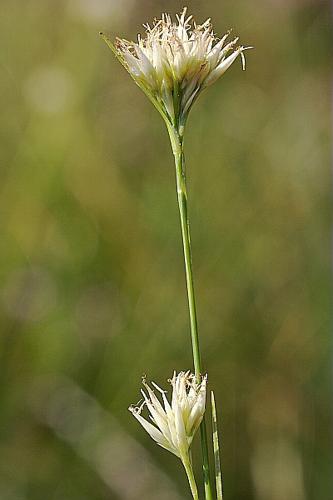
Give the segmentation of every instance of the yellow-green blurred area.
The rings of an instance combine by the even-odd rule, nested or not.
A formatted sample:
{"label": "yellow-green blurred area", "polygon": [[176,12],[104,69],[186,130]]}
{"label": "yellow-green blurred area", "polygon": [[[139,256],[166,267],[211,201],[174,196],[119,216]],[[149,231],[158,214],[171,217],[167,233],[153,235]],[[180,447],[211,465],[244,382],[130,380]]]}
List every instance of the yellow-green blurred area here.
{"label": "yellow-green blurred area", "polygon": [[[0,94],[1,98],[1,221],[0,500],[179,500],[191,497],[180,461],[155,445],[126,408],[138,401],[142,374],[166,388],[172,371],[192,368],[189,329],[172,155],[163,120],[97,35],[100,30],[133,40],[143,24],[164,12],[178,13],[184,1],[121,0],[10,0],[1,2]],[[198,23],[211,16],[217,36],[232,28],[244,44],[256,47],[247,53],[247,70],[242,72],[239,60],[202,96],[192,110],[186,133],[186,151],[194,268],[202,352],[210,388],[215,390],[221,427],[225,500],[329,500],[332,496],[331,479],[332,465],[331,404],[330,280],[329,61],[331,41],[329,4],[319,0],[200,0],[187,2]],[[193,451],[196,473],[200,483],[200,447],[196,440]]]}

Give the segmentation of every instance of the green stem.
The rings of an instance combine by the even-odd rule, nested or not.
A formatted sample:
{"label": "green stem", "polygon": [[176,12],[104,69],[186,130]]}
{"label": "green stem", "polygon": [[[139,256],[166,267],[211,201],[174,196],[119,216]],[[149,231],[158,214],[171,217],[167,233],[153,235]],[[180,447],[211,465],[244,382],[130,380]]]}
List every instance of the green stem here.
{"label": "green stem", "polygon": [[[182,239],[184,256],[186,281],[189,311],[192,348],[194,368],[197,381],[201,382],[202,369],[199,343],[197,319],[192,268],[192,259],[189,222],[187,207],[187,196],[185,170],[185,164],[183,148],[183,138],[175,128],[169,125],[168,130],[175,159],[177,195],[180,218]],[[205,417],[204,415],[200,428],[201,441],[203,464],[203,470],[205,493],[206,500],[213,500],[209,468],[208,447]]]}
{"label": "green stem", "polygon": [[196,484],[192,466],[189,458],[188,456],[183,459],[182,460],[188,479],[192,495],[194,500],[199,500],[198,492]]}

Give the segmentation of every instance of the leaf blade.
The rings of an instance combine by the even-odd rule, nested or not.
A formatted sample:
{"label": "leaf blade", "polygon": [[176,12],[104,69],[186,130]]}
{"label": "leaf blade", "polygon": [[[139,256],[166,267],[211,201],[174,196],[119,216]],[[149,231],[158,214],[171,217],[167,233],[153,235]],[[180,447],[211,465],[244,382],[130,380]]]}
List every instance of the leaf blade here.
{"label": "leaf blade", "polygon": [[215,474],[216,490],[217,496],[217,500],[223,500],[223,489],[222,476],[220,454],[220,450],[218,433],[217,418],[215,399],[214,393],[212,390],[211,393],[212,419],[212,432],[213,446],[214,456]]}

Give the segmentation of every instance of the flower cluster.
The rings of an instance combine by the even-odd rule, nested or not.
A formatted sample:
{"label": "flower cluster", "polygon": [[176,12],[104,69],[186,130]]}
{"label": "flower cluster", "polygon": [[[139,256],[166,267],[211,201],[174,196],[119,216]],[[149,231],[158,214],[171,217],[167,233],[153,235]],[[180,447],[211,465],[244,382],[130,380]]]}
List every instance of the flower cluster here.
{"label": "flower cluster", "polygon": [[[201,382],[197,383],[194,375],[188,371],[186,372],[174,373],[173,377],[170,381],[172,386],[172,398],[170,404],[166,396],[166,392],[160,388],[153,382],[150,384],[161,393],[163,405],[155,394],[153,389],[143,379],[143,384],[146,390],[142,390],[143,402],[138,406],[131,406],[129,409],[135,417],[154,440],[162,447],[168,450],[183,460],[187,458],[189,448],[192,442],[194,436],[201,422],[205,411],[206,393],[206,384],[207,376],[203,377]],[[140,415],[145,405],[149,411],[152,424]]]}
{"label": "flower cluster", "polygon": [[217,40],[214,33],[209,19],[199,26],[192,20],[192,16],[187,16],[187,11],[185,7],[181,14],[176,16],[177,22],[173,22],[169,14],[163,14],[161,20],[155,20],[152,26],[146,24],[146,38],[138,37],[137,43],[117,38],[114,45],[103,35],[108,44],[136,82],[145,92],[159,110],[173,125],[184,124],[190,108],[202,90],[213,83],[226,71],[240,54],[244,70],[245,66],[245,59],[243,51],[251,47],[237,46],[238,37],[228,42],[229,33]]}

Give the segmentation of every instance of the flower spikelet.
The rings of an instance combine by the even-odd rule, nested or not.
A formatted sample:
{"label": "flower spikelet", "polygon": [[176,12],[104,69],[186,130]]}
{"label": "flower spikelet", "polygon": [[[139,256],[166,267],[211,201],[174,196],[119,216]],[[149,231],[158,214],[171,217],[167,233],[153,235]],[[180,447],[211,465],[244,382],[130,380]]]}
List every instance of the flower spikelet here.
{"label": "flower spikelet", "polygon": [[[149,434],[158,444],[183,460],[188,456],[188,451],[194,436],[202,420],[205,410],[207,376],[202,377],[201,383],[197,383],[195,376],[188,371],[186,372],[175,373],[170,381],[172,386],[172,395],[170,403],[166,396],[166,392],[160,388],[153,382],[150,384],[161,394],[159,399],[153,390],[143,378],[143,385],[146,390],[141,390],[143,401],[139,406],[131,406],[129,409],[135,417]],[[141,415],[142,411],[145,405],[149,411],[151,423]]]}
{"label": "flower spikelet", "polygon": [[216,81],[230,66],[239,55],[242,60],[243,69],[245,69],[245,58],[243,52],[249,48],[238,44],[238,37],[230,39],[230,31],[220,39],[215,36],[210,19],[206,20],[203,24],[196,24],[192,17],[188,15],[185,7],[181,14],[177,16],[174,22],[169,14],[163,14],[160,20],[155,19],[152,25],[145,24],[145,38],[139,34],[136,42],[128,41],[117,37],[114,45],[103,33],[102,36],[136,82],[153,102],[165,119],[169,120],[174,125],[184,124],[190,109],[202,90]]}

